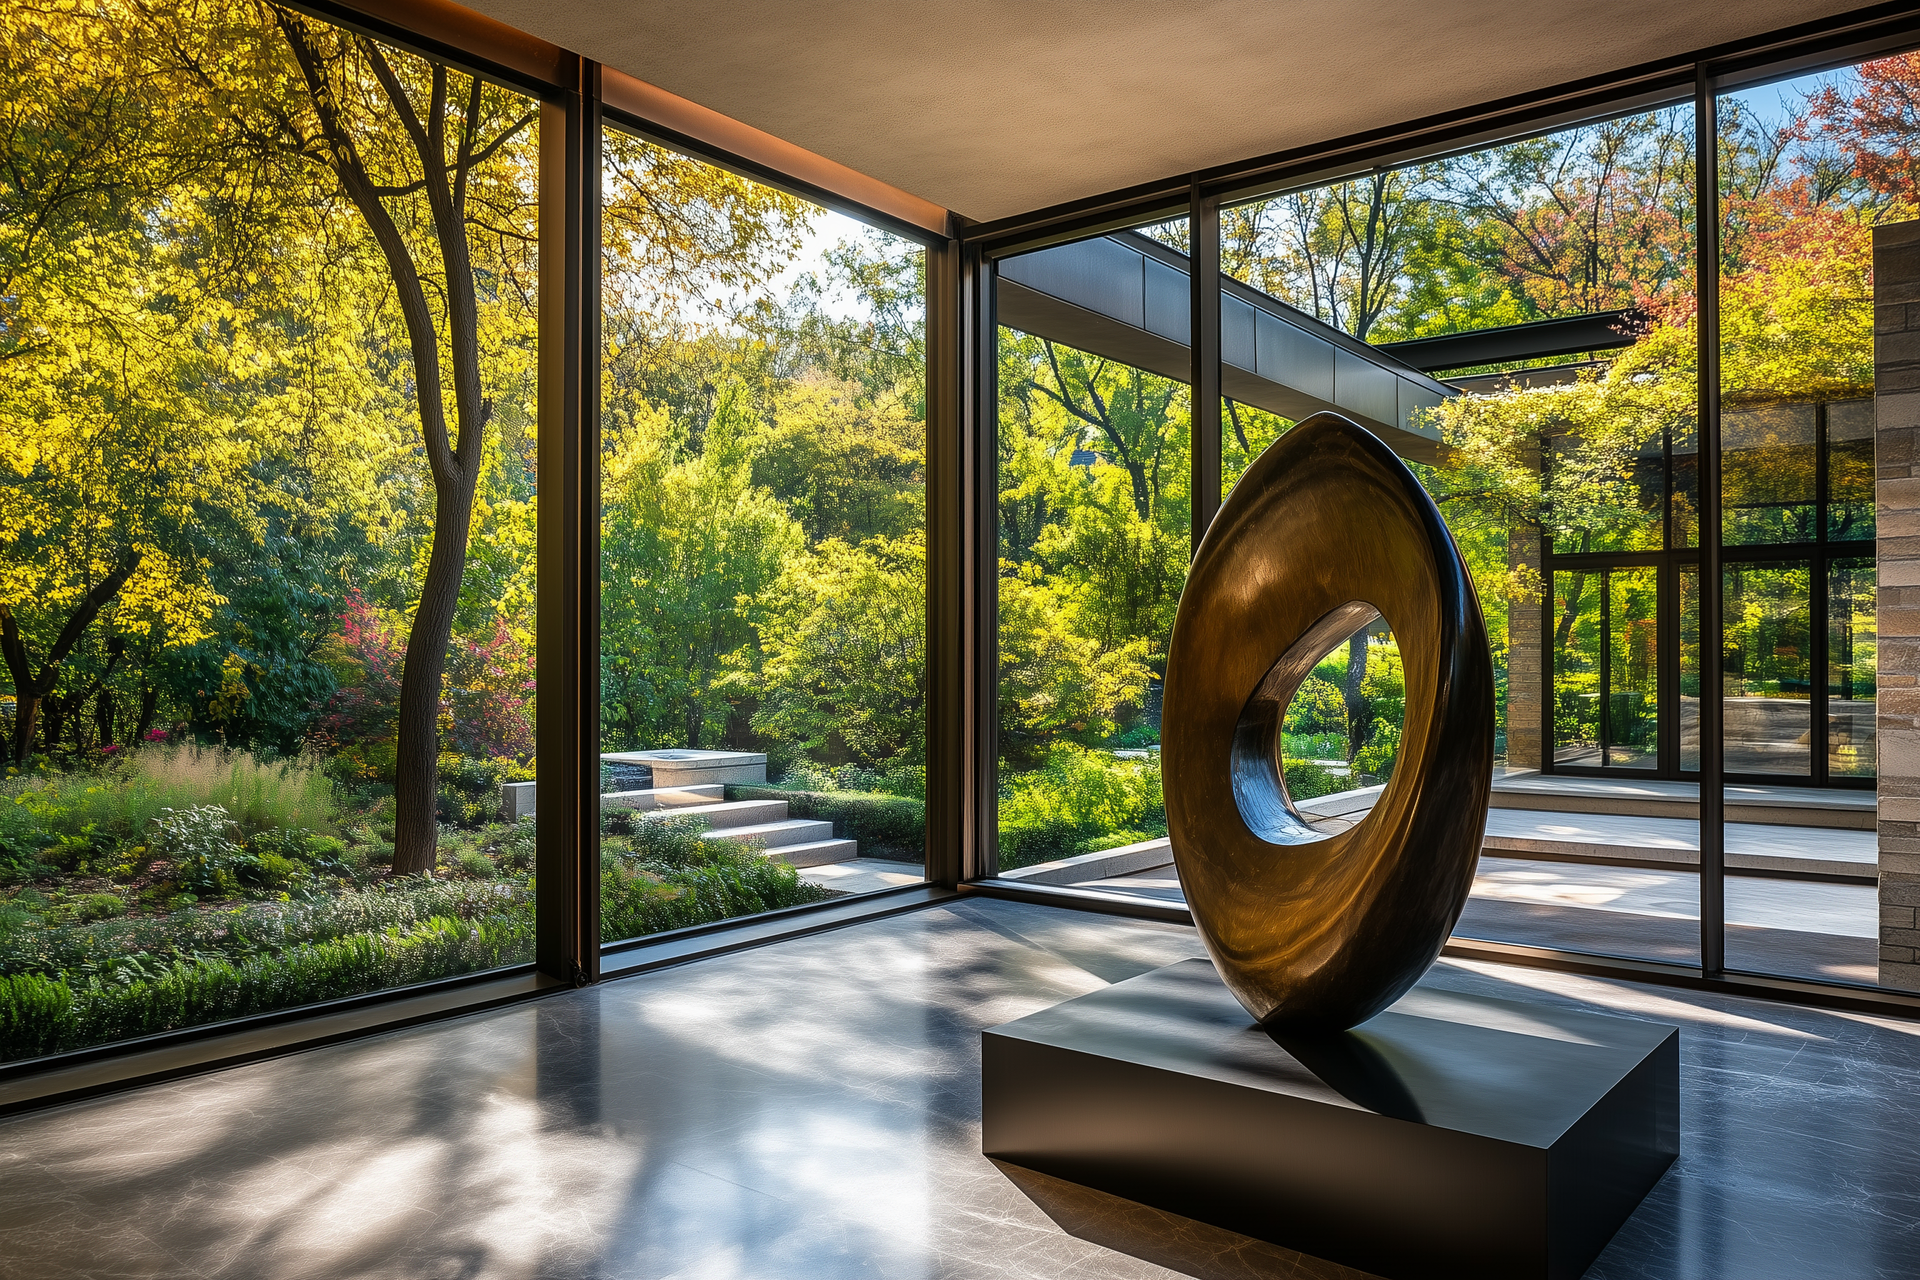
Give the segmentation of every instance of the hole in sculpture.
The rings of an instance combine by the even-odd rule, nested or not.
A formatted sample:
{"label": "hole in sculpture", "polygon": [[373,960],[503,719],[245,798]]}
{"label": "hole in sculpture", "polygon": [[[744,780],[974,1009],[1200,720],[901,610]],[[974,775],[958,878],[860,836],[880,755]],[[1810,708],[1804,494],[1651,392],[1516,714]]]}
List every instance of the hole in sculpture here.
{"label": "hole in sculpture", "polygon": [[1346,829],[1364,816],[1371,796],[1323,813],[1297,807],[1304,802],[1384,784],[1391,776],[1398,756],[1406,696],[1399,648],[1387,623],[1372,604],[1357,600],[1327,613],[1273,664],[1247,702],[1237,726],[1232,756],[1233,786],[1237,806],[1249,829],[1269,843],[1287,845],[1322,839]]}

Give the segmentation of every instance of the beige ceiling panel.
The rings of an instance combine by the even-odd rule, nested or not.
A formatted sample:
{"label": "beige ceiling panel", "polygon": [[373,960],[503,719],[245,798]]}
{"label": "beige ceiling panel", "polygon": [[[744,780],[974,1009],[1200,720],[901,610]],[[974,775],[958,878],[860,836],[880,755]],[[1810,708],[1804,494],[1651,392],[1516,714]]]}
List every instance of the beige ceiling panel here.
{"label": "beige ceiling panel", "polygon": [[1847,0],[1389,0],[1287,0],[1181,3],[1153,0],[947,0],[941,4],[845,0],[637,3],[632,0],[468,0],[470,7],[967,217],[986,221],[1201,168],[1353,134],[1578,80],[1857,8]]}

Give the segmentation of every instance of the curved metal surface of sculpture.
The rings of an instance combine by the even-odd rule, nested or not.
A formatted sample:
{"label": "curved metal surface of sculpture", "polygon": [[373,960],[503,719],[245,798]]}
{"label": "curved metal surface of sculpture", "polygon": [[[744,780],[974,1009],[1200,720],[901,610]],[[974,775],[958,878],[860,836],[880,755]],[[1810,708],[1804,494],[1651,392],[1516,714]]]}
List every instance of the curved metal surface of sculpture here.
{"label": "curved metal surface of sculpture", "polygon": [[[1180,880],[1199,931],[1226,986],[1262,1025],[1281,1031],[1335,1030],[1357,1025],[1394,1002],[1430,968],[1465,905],[1485,829],[1494,746],[1494,682],[1485,624],[1464,563],[1436,507],[1406,466],[1377,437],[1338,415],[1322,412],[1298,424],[1255,460],[1232,490],[1196,554],[1177,614],[1165,677],[1162,758],[1169,832]],[[1371,812],[1359,824],[1331,836],[1309,826],[1288,797],[1283,783],[1281,724],[1292,693],[1325,652],[1378,613],[1400,644],[1406,687],[1404,724],[1395,770]]]}

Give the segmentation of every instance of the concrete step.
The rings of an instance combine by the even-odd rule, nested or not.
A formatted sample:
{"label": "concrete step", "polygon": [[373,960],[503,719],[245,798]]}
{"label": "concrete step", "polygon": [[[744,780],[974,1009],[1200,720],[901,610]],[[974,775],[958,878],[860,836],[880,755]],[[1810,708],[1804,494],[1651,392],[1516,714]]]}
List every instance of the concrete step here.
{"label": "concrete step", "polygon": [[[1698,820],[1698,783],[1679,780],[1543,775],[1533,771],[1511,770],[1494,778],[1492,808]],[[1723,790],[1726,821],[1767,825],[1784,825],[1862,831],[1877,829],[1874,791],[1727,782]]]}
{"label": "concrete step", "polygon": [[722,839],[745,843],[756,843],[770,851],[788,846],[827,841],[833,838],[832,823],[827,821],[795,819],[726,827],[701,833],[704,839]]}
{"label": "concrete step", "polygon": [[789,809],[788,802],[783,800],[752,800],[701,804],[674,808],[669,811],[655,811],[677,817],[690,817],[706,820],[711,831],[730,830],[742,827],[782,822],[787,819]]}
{"label": "concrete step", "polygon": [[[857,861],[857,842],[847,839],[824,839],[769,848],[768,856],[798,867],[812,867]],[[912,866],[917,880],[925,876],[919,866]],[[884,866],[908,865],[888,863]],[[876,889],[885,885],[872,885]]]}
{"label": "concrete step", "polygon": [[[1637,815],[1565,813],[1494,809],[1489,814],[1483,848],[1486,855],[1587,862],[1627,866],[1696,868],[1699,864],[1698,824],[1696,819],[1652,818]],[[1725,828],[1725,866],[1731,871],[1753,871],[1872,880],[1877,876],[1878,838],[1874,832],[1780,824],[1728,823]]]}
{"label": "concrete step", "polygon": [[624,808],[639,811],[650,811],[662,809],[683,809],[690,806],[706,806],[724,802],[724,785],[693,785],[602,793],[601,804],[603,808]]}

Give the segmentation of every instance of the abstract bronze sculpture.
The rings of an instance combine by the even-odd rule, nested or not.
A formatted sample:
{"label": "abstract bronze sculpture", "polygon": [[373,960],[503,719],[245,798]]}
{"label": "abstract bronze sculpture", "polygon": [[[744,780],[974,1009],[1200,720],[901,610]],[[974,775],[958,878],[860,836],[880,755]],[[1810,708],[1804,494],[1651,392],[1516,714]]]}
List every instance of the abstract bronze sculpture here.
{"label": "abstract bronze sculpture", "polygon": [[[1494,743],[1494,684],[1485,624],[1464,563],[1435,505],[1405,465],[1377,437],[1338,415],[1322,412],[1298,424],[1256,460],[1237,483],[1199,547],[1178,609],[1165,678],[1162,754],[1169,832],[1178,872],[1194,921],[1224,983],[1259,1023],[1276,1032],[1340,1030],[1363,1022],[1400,998],[1432,965],[1465,905],[1485,829]],[[1405,714],[1396,767],[1371,812],[1359,824],[1331,836],[1309,826],[1285,792],[1280,724],[1295,689],[1331,646],[1382,615],[1399,643],[1405,674]]]}

